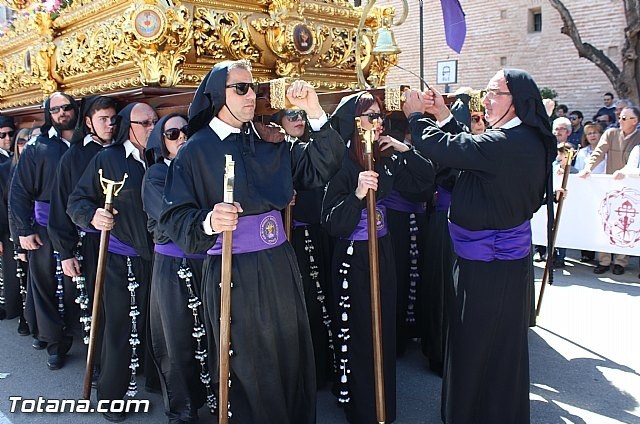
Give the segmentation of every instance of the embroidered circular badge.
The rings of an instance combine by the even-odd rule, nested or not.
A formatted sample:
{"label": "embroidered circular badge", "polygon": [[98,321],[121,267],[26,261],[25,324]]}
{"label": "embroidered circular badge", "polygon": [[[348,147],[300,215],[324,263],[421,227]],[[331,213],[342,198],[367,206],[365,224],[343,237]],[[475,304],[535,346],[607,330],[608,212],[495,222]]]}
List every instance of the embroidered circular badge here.
{"label": "embroidered circular badge", "polygon": [[376,229],[379,231],[383,229],[384,225],[384,216],[383,212],[380,208],[376,208]]}
{"label": "embroidered circular badge", "polygon": [[260,228],[260,235],[263,242],[269,245],[272,245],[276,243],[278,239],[278,229],[277,222],[272,215],[268,215],[261,221]]}
{"label": "embroidered circular badge", "polygon": [[640,219],[637,218],[640,213],[640,191],[625,187],[621,190],[614,190],[607,193],[601,203],[599,213],[604,231],[607,235],[611,244],[616,246],[633,248],[640,239]]}

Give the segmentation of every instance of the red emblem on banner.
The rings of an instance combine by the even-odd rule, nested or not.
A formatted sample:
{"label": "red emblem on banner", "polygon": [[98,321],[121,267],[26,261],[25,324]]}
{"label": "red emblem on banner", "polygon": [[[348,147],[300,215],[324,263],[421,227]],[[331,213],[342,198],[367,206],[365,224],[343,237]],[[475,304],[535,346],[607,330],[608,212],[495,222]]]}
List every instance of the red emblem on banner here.
{"label": "red emblem on banner", "polygon": [[608,235],[611,244],[620,247],[624,247],[633,248],[640,239],[640,220],[638,216],[640,213],[640,191],[626,187],[621,190],[616,190],[608,192],[603,199],[600,206],[599,214],[601,218],[604,232]]}

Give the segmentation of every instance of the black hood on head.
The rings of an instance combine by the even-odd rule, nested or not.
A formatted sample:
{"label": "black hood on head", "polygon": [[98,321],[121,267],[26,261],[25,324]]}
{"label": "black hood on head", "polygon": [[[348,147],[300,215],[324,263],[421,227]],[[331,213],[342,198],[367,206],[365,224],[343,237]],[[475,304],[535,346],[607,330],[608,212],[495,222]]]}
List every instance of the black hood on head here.
{"label": "black hood on head", "polygon": [[460,94],[456,95],[456,100],[451,107],[451,112],[455,119],[459,122],[465,125],[470,129],[471,123],[471,114],[469,106],[469,102],[471,98],[471,96],[465,93]]}
{"label": "black hood on head", "polygon": [[129,104],[125,107],[116,115],[115,119],[115,123],[117,130],[115,138],[113,140],[112,145],[118,144],[122,144],[129,139],[129,133],[131,125],[131,111],[139,102]]}
{"label": "black hood on head", "polygon": [[[48,137],[48,132],[53,126],[53,122],[50,111],[50,101],[54,94],[45,100],[44,107],[44,123],[41,127],[41,133],[43,136]],[[75,99],[67,94],[63,93],[53,93],[56,95],[61,95],[65,97],[69,101],[73,108],[75,112],[76,120],[79,115],[79,106]]]}
{"label": "black hood on head", "polygon": [[79,112],[77,116],[77,120],[75,129],[71,140],[71,144],[75,144],[80,143],[84,140],[85,136],[90,133],[90,129],[87,126],[85,122],[85,118],[87,114],[93,103],[97,100],[99,96],[90,96],[81,99],[79,108]]}
{"label": "black hood on head", "polygon": [[173,117],[181,115],[173,113],[175,114],[169,114],[161,118],[156,124],[149,137],[145,150],[145,154],[146,160],[149,166],[155,163],[160,162],[164,159],[162,152],[161,144],[163,143],[163,129],[167,120]]}
{"label": "black hood on head", "polygon": [[13,117],[9,116],[0,115],[0,128],[6,127],[10,127],[14,129],[16,128],[15,124],[14,119]]}
{"label": "black hood on head", "polygon": [[343,97],[330,118],[332,128],[337,131],[345,142],[346,143],[352,140],[356,129],[355,118],[356,103],[362,95],[366,93],[365,91]]}
{"label": "black hood on head", "polygon": [[224,61],[215,65],[205,77],[199,86],[194,96],[194,98],[189,108],[188,119],[189,135],[193,134],[205,126],[215,117],[226,102],[226,84],[228,72],[228,67],[234,62],[230,61]]}

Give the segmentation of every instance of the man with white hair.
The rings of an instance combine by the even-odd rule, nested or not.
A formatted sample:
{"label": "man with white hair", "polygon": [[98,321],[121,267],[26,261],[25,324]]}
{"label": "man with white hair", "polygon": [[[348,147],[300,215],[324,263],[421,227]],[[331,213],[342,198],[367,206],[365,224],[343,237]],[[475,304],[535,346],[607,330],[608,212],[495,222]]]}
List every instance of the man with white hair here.
{"label": "man with white hair", "polygon": [[[572,131],[572,127],[571,122],[568,118],[564,117],[559,117],[554,120],[552,127],[553,133],[557,140],[558,145],[559,144],[568,142],[568,139]],[[572,146],[575,148],[578,146]]]}

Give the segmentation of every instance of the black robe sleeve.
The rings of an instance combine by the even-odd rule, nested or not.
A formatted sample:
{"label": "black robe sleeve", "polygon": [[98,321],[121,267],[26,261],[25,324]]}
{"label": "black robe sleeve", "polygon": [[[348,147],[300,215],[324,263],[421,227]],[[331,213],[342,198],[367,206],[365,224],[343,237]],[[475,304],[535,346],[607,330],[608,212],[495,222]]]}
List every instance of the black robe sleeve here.
{"label": "black robe sleeve", "polygon": [[6,237],[10,232],[9,228],[8,205],[8,196],[11,173],[11,160],[9,159],[0,164],[0,238]]}
{"label": "black robe sleeve", "polygon": [[97,194],[102,193],[102,189],[96,176],[98,173],[98,166],[96,162],[99,156],[99,153],[91,161],[85,170],[82,176],[69,196],[66,211],[68,215],[77,226],[84,228],[98,230],[90,224],[97,209],[104,206],[99,204],[100,198]]}
{"label": "black robe sleeve", "polygon": [[164,163],[158,163],[153,165],[146,171],[142,188],[142,199],[144,209],[148,216],[147,227],[148,231],[153,235],[154,242],[158,244],[166,244],[169,240],[158,227],[158,223],[163,205],[163,200],[162,198],[166,179],[169,167]]}
{"label": "black robe sleeve", "polygon": [[34,226],[34,202],[36,194],[36,165],[35,161],[36,149],[36,142],[31,142],[26,145],[21,155],[15,170],[11,183],[8,208],[11,222],[15,229],[15,235],[18,237],[31,235],[35,233]]}
{"label": "black robe sleeve", "polygon": [[322,224],[329,234],[334,237],[345,238],[349,237],[353,232],[360,219],[362,210],[366,207],[366,197],[361,200],[354,194],[358,184],[358,176],[362,169],[347,157],[341,170],[332,178],[327,186],[322,206]]}

